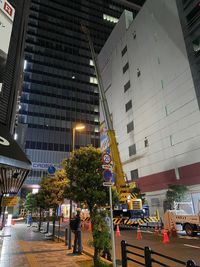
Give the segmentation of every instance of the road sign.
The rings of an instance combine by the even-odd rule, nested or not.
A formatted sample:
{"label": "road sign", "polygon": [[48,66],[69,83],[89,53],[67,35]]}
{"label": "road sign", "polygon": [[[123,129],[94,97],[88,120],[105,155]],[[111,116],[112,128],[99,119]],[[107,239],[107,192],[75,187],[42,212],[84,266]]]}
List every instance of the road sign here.
{"label": "road sign", "polygon": [[109,164],[111,162],[111,158],[110,154],[106,153],[105,152],[102,156],[102,160],[104,164]]}
{"label": "road sign", "polygon": [[56,169],[53,165],[51,165],[47,168],[49,169],[47,170],[50,175],[53,175],[55,173]]}
{"label": "road sign", "polygon": [[104,169],[107,169],[111,171],[113,170],[113,166],[110,164],[106,165],[102,165],[103,170]]}
{"label": "road sign", "polygon": [[109,170],[107,169],[103,171],[104,180],[107,182],[110,181],[110,180],[112,176],[112,172]]}
{"label": "road sign", "polygon": [[113,183],[111,182],[103,182],[103,186],[108,186],[106,187],[113,186]]}

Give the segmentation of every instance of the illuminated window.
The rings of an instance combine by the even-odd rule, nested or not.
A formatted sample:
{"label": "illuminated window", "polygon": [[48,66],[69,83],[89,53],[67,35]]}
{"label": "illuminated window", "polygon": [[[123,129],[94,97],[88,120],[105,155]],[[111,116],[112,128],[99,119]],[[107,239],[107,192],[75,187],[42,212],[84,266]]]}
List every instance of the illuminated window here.
{"label": "illuminated window", "polygon": [[99,121],[98,117],[95,117],[94,120],[95,122],[99,122]]}
{"label": "illuminated window", "polygon": [[193,43],[193,48],[194,52],[199,52],[200,50],[200,37],[196,38],[194,41],[193,39],[192,45]]}
{"label": "illuminated window", "polygon": [[94,107],[94,112],[99,112],[99,107],[97,106]]}
{"label": "illuminated window", "polygon": [[96,77],[90,77],[90,83],[94,84],[98,84],[97,79]]}
{"label": "illuminated window", "polygon": [[118,19],[114,17],[104,14],[103,15],[103,19],[113,23],[117,23],[118,21]]}
{"label": "illuminated window", "polygon": [[92,59],[90,59],[90,64],[89,62],[90,66],[94,66],[94,63]]}
{"label": "illuminated window", "polygon": [[24,71],[27,67],[27,60],[24,60]]}
{"label": "illuminated window", "polygon": [[17,140],[18,136],[18,134],[16,133],[14,133],[14,140]]}

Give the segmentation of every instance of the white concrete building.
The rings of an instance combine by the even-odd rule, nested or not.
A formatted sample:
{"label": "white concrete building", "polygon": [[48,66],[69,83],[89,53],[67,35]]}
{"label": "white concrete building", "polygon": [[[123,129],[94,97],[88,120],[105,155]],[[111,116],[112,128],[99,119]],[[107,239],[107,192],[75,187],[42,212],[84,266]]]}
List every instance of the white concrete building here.
{"label": "white concrete building", "polygon": [[152,212],[159,207],[162,212],[165,193],[169,184],[184,184],[189,186],[193,199],[197,202],[200,189],[200,113],[183,36],[175,0],[147,0],[143,7],[134,20],[130,12],[124,12],[98,57],[105,90],[115,130],[124,171],[129,179],[137,182],[141,190],[145,193]]}

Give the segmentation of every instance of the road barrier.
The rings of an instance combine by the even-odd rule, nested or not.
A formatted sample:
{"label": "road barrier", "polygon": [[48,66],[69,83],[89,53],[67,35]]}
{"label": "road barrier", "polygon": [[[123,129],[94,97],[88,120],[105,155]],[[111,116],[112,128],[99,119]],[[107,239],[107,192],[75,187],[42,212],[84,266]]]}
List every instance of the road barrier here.
{"label": "road barrier", "polygon": [[[140,226],[140,228],[155,228],[155,226],[157,226],[162,227],[162,223],[160,221],[159,217],[155,216],[151,216],[147,218],[138,218],[133,219],[129,218],[125,219],[126,218],[113,218],[113,224],[115,225],[119,225],[119,227],[126,229],[134,227],[138,227],[139,224]],[[82,222],[90,222],[90,217],[84,217],[86,218],[82,218]]]}
{"label": "road barrier", "polygon": [[[128,267],[128,261],[130,261],[138,264],[139,265],[147,267],[153,267],[153,263],[154,263],[158,264],[155,266],[161,266],[170,267],[172,263],[176,263],[180,265],[180,266],[191,267],[200,267],[196,265],[196,264],[193,260],[189,260],[186,262],[170,257],[154,251],[147,247],[144,248],[136,246],[126,243],[126,241],[122,240],[121,243],[121,249],[122,263],[122,267]],[[139,260],[132,258],[135,256],[143,261],[140,262]],[[170,263],[167,266],[166,260]],[[157,256],[157,258],[153,258],[153,255]]]}

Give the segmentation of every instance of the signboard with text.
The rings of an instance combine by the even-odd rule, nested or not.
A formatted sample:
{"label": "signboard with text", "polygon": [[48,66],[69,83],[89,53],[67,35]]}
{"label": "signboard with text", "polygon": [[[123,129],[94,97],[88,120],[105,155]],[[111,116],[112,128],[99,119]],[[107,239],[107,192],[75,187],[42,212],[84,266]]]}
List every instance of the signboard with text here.
{"label": "signboard with text", "polygon": [[8,197],[3,197],[1,205],[3,207],[13,207],[17,205],[18,201],[19,198],[16,196],[10,196]]}
{"label": "signboard with text", "polygon": [[0,46],[0,93],[2,87],[4,74],[6,66],[7,56],[9,48],[10,40],[12,29],[13,22],[14,18],[15,10],[10,4],[10,3],[5,0],[0,0]]}

